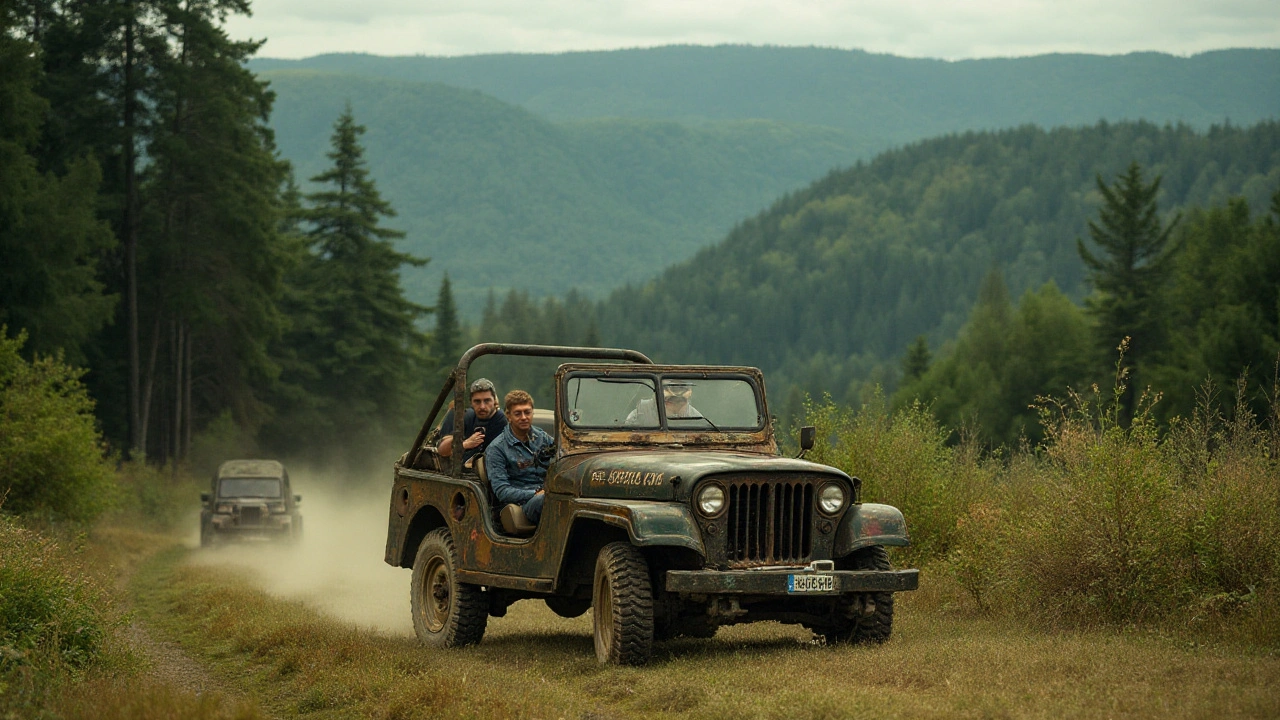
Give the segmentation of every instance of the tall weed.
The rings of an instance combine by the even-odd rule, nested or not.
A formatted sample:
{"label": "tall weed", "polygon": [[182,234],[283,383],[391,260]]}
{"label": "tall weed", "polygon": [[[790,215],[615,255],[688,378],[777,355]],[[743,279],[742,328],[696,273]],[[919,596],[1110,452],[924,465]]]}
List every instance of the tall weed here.
{"label": "tall weed", "polygon": [[838,467],[864,480],[864,501],[895,504],[906,517],[913,545],[903,560],[929,568],[926,577],[945,572],[981,612],[1016,614],[1034,622],[1076,627],[1097,624],[1182,626],[1232,634],[1252,644],[1280,648],[1280,464],[1276,455],[1280,407],[1274,402],[1264,423],[1240,403],[1226,417],[1216,406],[1217,393],[1207,385],[1194,417],[1178,420],[1163,434],[1150,411],[1158,397],[1143,398],[1130,422],[1120,417],[1125,375],[1120,371],[1110,399],[1097,390],[1040,404],[1045,440],[1039,447],[1022,447],[1003,458],[965,440],[949,445],[952,433],[935,422],[927,407],[916,405],[890,415],[882,402],[871,402],[854,411],[826,401],[807,405],[806,422],[820,428],[811,459]]}

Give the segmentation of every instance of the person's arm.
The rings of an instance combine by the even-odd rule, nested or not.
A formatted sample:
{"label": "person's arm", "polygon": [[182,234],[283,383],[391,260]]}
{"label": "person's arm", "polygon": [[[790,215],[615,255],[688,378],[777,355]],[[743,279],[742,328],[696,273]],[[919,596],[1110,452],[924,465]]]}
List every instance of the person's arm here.
{"label": "person's arm", "polygon": [[451,457],[453,438],[453,423],[452,408],[449,408],[445,417],[441,423],[439,430],[440,435],[440,439],[437,445],[437,454],[442,457]]}
{"label": "person's arm", "polygon": [[485,465],[491,487],[499,501],[505,504],[523,504],[535,495],[536,491],[515,486],[510,482],[506,456],[499,443],[495,442],[486,451],[486,460]]}

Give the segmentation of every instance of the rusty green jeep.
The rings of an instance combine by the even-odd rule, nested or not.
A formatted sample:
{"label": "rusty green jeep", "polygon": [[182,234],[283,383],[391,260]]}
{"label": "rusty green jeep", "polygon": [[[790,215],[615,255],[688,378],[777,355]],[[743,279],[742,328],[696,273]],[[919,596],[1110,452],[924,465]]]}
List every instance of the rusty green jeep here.
{"label": "rusty green jeep", "polygon": [[[746,367],[656,365],[636,350],[482,343],[467,351],[450,375],[409,452],[395,465],[385,562],[412,570],[411,605],[416,635],[425,646],[448,647],[479,643],[489,616],[502,617],[518,599],[538,598],[561,617],[576,617],[592,610],[596,655],[601,662],[642,665],[651,655],[653,643],[677,636],[711,637],[721,625],[767,620],[801,624],[830,642],[883,643],[891,634],[894,592],[917,589],[918,570],[892,570],[885,547],[910,544],[903,516],[894,507],[861,502],[859,481],[832,467],[779,455],[760,370]],[[537,526],[529,525],[516,505],[499,507],[483,467],[463,468],[460,453],[441,459],[430,430],[453,394],[454,447],[461,446],[468,366],[488,353],[572,359],[555,373],[554,453],[547,461],[544,510]],[[800,433],[804,451],[813,445],[813,429]]]}

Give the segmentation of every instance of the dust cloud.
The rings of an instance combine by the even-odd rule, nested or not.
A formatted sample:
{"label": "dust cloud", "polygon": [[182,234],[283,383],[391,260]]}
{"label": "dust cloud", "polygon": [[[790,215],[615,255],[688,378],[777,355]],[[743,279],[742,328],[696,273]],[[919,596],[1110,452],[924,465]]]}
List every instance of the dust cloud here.
{"label": "dust cloud", "polygon": [[194,553],[191,562],[202,565],[228,567],[249,571],[254,581],[271,594],[288,599],[301,601],[341,620],[382,633],[401,636],[413,636],[409,597],[410,571],[384,564],[390,483],[389,472],[386,483],[367,483],[358,487],[337,489],[335,484],[290,468],[292,491],[304,498],[299,507],[304,520],[303,540],[297,545],[259,541],[227,542]]}

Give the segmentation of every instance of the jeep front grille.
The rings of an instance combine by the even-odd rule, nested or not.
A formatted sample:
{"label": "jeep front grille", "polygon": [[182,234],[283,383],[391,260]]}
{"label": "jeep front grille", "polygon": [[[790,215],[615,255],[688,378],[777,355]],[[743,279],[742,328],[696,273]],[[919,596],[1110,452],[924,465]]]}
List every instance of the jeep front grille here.
{"label": "jeep front grille", "polygon": [[781,564],[802,564],[808,562],[812,549],[814,484],[806,481],[780,482],[737,480],[727,484],[728,497],[726,539],[727,561],[734,566]]}
{"label": "jeep front grille", "polygon": [[240,509],[240,526],[256,526],[261,524],[262,518],[262,508],[258,506],[242,506]]}

